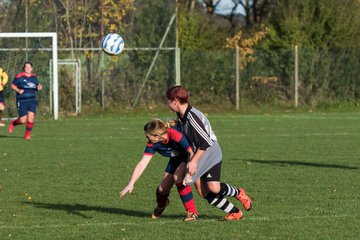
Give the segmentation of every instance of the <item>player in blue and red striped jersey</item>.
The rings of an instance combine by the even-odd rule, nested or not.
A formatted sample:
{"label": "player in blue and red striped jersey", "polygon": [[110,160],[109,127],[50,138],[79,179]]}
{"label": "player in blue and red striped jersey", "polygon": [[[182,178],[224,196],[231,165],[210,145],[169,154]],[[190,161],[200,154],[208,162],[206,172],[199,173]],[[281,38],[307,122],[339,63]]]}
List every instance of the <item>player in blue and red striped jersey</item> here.
{"label": "player in blue and red striped jersey", "polygon": [[131,193],[136,182],[146,168],[153,156],[157,152],[163,156],[170,158],[165,170],[162,180],[156,190],[157,206],[154,210],[152,216],[153,219],[157,219],[162,213],[169,203],[168,196],[173,185],[176,184],[178,192],[187,212],[187,215],[183,221],[197,220],[198,219],[196,207],[194,201],[191,187],[183,184],[186,171],[186,165],[189,158],[194,154],[192,150],[189,142],[185,135],[182,133],[181,128],[174,123],[169,122],[165,123],[158,119],[153,119],[144,126],[144,131],[148,142],[142,158],[135,168],[131,177],[127,185],[119,194],[120,197],[124,197],[127,193]]}
{"label": "player in blue and red striped jersey", "polygon": [[187,180],[187,184],[195,184],[199,195],[203,197],[212,205],[222,210],[227,213],[225,219],[232,221],[241,219],[243,216],[242,211],[236,207],[224,197],[229,196],[234,197],[241,202],[246,210],[250,210],[252,205],[252,201],[243,188],[237,188],[220,181],[222,158],[222,153],[221,148],[213,131],[209,121],[205,115],[197,109],[190,105],[188,97],[189,97],[188,90],[182,86],[176,86],[167,90],[167,96],[169,108],[173,111],[177,113],[180,125],[192,144],[195,152],[194,156],[189,161],[187,166],[189,174],[192,178]]}
{"label": "player in blue and red striped jersey", "polygon": [[40,91],[42,89],[42,85],[39,82],[35,74],[32,73],[33,69],[33,64],[28,61],[24,63],[23,68],[24,71],[16,75],[16,76],[12,83],[11,87],[16,93],[16,102],[18,110],[19,118],[13,120],[9,126],[9,132],[12,133],[15,126],[23,124],[26,122],[26,130],[24,138],[30,140],[31,138],[31,132],[33,127],[36,110],[36,91]]}

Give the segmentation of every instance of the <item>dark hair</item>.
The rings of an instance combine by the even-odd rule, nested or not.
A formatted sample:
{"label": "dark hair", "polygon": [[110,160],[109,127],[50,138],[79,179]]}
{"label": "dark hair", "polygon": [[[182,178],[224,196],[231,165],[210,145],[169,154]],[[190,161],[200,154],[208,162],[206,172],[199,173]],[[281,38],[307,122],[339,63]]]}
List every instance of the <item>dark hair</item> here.
{"label": "dark hair", "polygon": [[189,95],[188,91],[185,87],[181,86],[175,86],[167,90],[166,94],[168,100],[173,101],[176,99],[181,103],[179,104],[184,104],[189,102]]}
{"label": "dark hair", "polygon": [[28,64],[32,67],[33,67],[33,66],[32,62],[28,61],[25,61],[23,65],[23,70],[25,70],[25,65]]}

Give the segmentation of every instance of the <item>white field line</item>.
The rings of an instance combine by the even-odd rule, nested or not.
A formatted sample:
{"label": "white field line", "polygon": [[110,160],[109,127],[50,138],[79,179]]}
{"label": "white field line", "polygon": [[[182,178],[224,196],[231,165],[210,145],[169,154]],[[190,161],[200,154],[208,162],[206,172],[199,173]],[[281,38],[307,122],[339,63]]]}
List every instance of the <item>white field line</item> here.
{"label": "white field line", "polygon": [[[145,224],[153,225],[151,224],[157,224],[161,225],[175,223],[173,224],[178,224],[184,221],[178,219],[176,220],[168,220],[152,221],[148,221],[136,223],[116,221],[117,222],[106,222],[90,223],[68,224],[59,224],[41,225],[19,226],[10,226],[6,225],[0,226],[0,229],[35,229],[56,228],[62,228],[85,227],[108,227],[122,225],[127,226],[131,225],[136,226],[142,226]],[[341,218],[356,218],[360,216],[352,215],[306,215],[308,216],[276,217],[246,217],[240,221],[273,221],[279,220],[282,221],[296,220],[313,219]],[[221,221],[226,222],[221,219],[200,219],[200,222],[217,222]]]}

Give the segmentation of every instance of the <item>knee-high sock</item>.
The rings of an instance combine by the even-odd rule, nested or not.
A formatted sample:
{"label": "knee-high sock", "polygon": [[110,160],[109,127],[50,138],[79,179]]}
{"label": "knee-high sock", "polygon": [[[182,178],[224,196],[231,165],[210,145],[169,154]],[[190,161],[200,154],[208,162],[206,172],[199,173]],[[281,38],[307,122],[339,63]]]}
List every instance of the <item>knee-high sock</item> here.
{"label": "knee-high sock", "polygon": [[13,124],[14,126],[24,124],[22,123],[21,123],[19,118],[15,120],[14,119]]}
{"label": "knee-high sock", "polygon": [[227,213],[234,213],[239,212],[239,209],[237,208],[230,202],[225,198],[223,196],[217,195],[211,192],[209,192],[209,194],[205,197],[204,197],[208,202],[210,204],[222,210]]}
{"label": "knee-high sock", "polygon": [[234,197],[238,196],[239,192],[240,193],[239,189],[237,189],[237,188],[230,185],[226,183],[220,183],[220,192],[218,194],[222,196],[230,196]]}
{"label": "knee-high sock", "polygon": [[185,186],[181,183],[177,183],[179,184],[176,184],[178,192],[183,203],[184,207],[187,212],[191,212],[197,214],[197,211],[193,197],[192,190],[190,186]]}
{"label": "knee-high sock", "polygon": [[30,135],[33,127],[33,124],[35,123],[31,122],[27,122],[26,127],[26,133],[24,134],[29,135]]}
{"label": "knee-high sock", "polygon": [[157,203],[158,207],[163,208],[164,206],[165,208],[168,200],[169,193],[164,195],[160,194],[158,189],[157,187],[156,193]]}

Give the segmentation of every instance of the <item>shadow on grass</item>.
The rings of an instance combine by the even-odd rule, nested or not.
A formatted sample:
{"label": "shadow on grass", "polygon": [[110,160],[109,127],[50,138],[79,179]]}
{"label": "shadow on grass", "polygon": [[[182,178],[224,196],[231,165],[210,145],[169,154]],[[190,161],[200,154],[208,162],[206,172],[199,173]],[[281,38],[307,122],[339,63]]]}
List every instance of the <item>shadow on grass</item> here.
{"label": "shadow on grass", "polygon": [[8,135],[0,135],[0,138],[18,138],[16,139],[24,138],[20,136]]}
{"label": "shadow on grass", "polygon": [[[141,217],[150,219],[152,211],[150,210],[146,212],[126,209],[118,208],[107,207],[95,206],[90,206],[83,204],[71,204],[51,203],[29,202],[21,202],[24,204],[31,205],[37,208],[41,208],[51,210],[62,211],[84,218],[93,218],[82,213],[88,211],[93,211],[114,214]],[[161,219],[177,219],[182,220],[186,215],[168,215],[165,213],[161,217]],[[214,219],[218,218],[217,216],[213,216],[201,215],[201,218]]]}
{"label": "shadow on grass", "polygon": [[356,167],[348,166],[344,165],[332,164],[326,164],[310,162],[293,161],[281,160],[265,160],[247,159],[241,159],[242,161],[247,162],[258,163],[262,164],[281,165],[300,166],[314,167],[323,168],[331,168],[346,169],[350,170],[359,169]]}

